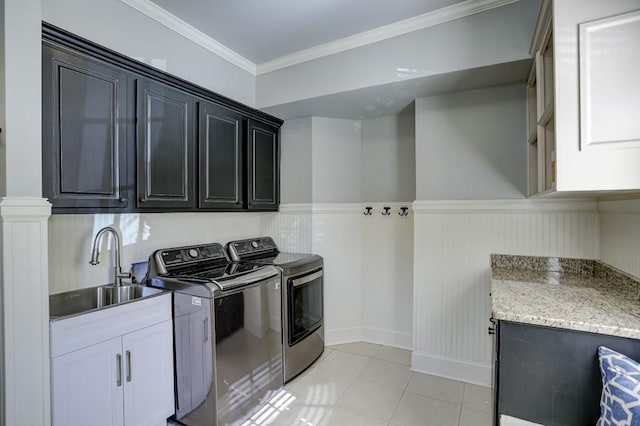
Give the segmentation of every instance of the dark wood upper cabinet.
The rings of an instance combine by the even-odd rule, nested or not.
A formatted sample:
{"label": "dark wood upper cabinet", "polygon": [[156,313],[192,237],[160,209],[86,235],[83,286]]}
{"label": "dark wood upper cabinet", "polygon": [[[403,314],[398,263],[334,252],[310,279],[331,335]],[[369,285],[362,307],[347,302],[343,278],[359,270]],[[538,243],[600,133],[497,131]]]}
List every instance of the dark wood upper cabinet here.
{"label": "dark wood upper cabinet", "polygon": [[136,108],[138,169],[137,175],[138,189],[138,208],[186,208],[195,207],[194,199],[195,181],[194,177],[195,155],[195,98],[187,93],[141,77],[137,82],[137,103]]}
{"label": "dark wood upper cabinet", "polygon": [[128,206],[126,124],[127,106],[125,93],[127,74],[121,70],[96,59],[45,43],[42,50],[43,64],[43,119],[42,123],[43,165],[43,194],[52,204],[54,208],[124,208]]}
{"label": "dark wood upper cabinet", "polygon": [[279,179],[280,174],[279,167],[280,160],[278,128],[270,126],[254,120],[248,119],[247,145],[248,151],[247,156],[248,208],[259,210],[277,210],[279,203],[280,184]]}
{"label": "dark wood upper cabinet", "polygon": [[199,106],[199,207],[217,209],[243,209],[244,186],[243,175],[243,119],[242,115],[222,106],[202,101]]}
{"label": "dark wood upper cabinet", "polygon": [[147,212],[269,210],[277,210],[279,202],[279,130],[282,120],[110,50],[47,23],[43,23],[43,159],[43,194],[53,205],[52,213]]}

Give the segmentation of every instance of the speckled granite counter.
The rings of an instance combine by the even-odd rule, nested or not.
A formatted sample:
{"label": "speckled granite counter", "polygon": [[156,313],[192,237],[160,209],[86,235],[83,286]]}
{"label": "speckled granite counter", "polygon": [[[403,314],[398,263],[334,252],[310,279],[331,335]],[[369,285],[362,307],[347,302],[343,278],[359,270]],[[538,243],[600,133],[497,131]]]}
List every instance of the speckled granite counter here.
{"label": "speckled granite counter", "polygon": [[491,255],[492,271],[492,314],[495,319],[640,339],[640,281],[635,278],[599,261],[591,260],[499,255]]}

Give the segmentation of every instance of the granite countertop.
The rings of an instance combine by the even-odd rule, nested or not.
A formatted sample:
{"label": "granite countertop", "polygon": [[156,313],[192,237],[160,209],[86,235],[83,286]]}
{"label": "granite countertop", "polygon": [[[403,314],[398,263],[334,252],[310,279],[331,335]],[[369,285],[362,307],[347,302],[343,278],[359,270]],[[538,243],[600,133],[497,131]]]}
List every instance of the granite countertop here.
{"label": "granite countertop", "polygon": [[492,281],[491,288],[492,312],[494,319],[640,339],[640,283],[638,279],[597,260],[498,255],[491,255]]}

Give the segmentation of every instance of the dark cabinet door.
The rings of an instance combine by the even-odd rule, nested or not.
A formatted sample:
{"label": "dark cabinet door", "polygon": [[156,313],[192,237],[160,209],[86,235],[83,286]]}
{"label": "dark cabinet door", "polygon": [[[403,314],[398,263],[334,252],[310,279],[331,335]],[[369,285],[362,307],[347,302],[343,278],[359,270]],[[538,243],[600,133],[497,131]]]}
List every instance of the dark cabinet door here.
{"label": "dark cabinet door", "polygon": [[137,82],[137,142],[138,164],[137,171],[138,193],[138,207],[143,208],[168,209],[182,209],[195,207],[194,195],[195,187],[194,171],[195,159],[195,104],[194,97],[184,92],[150,80],[139,78]]}
{"label": "dark cabinet door", "polygon": [[280,185],[279,178],[279,162],[280,158],[278,129],[274,127],[249,119],[248,124],[247,144],[248,148],[247,165],[247,181],[248,209],[278,210]]}
{"label": "dark cabinet door", "polygon": [[126,95],[126,72],[95,59],[43,43],[43,93],[42,141],[43,147],[43,196],[49,199],[54,208],[126,208],[128,204],[126,135],[125,130],[127,110]]}
{"label": "dark cabinet door", "polygon": [[497,418],[506,415],[545,425],[595,425],[600,415],[599,401],[601,396],[602,384],[598,359],[598,347],[602,345],[629,356],[634,359],[640,359],[640,341],[635,339],[504,321],[500,321],[498,341],[499,361]]}
{"label": "dark cabinet door", "polygon": [[242,209],[244,192],[243,177],[243,142],[242,128],[243,116],[226,108],[212,103],[201,101],[199,105],[199,207],[215,209]]}

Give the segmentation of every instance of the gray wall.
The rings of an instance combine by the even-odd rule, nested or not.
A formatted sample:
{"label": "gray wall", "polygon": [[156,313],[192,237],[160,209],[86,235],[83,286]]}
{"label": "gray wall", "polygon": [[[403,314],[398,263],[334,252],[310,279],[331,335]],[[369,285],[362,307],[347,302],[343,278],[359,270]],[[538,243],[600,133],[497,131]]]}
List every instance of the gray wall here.
{"label": "gray wall", "polygon": [[447,73],[528,58],[530,43],[540,0],[525,0],[403,35],[260,75],[257,79],[256,103],[260,108],[341,92],[416,78]]}
{"label": "gray wall", "polygon": [[145,62],[163,70],[251,106],[255,106],[255,77],[169,29],[118,0],[47,0],[42,2],[42,19],[116,51]]}
{"label": "gray wall", "polygon": [[361,202],[361,122],[357,120],[349,120],[312,117],[312,152],[313,168],[312,177],[313,181],[312,198],[313,202],[322,203]]}
{"label": "gray wall", "polygon": [[373,119],[366,119],[362,121],[362,200],[369,202],[380,202],[387,201],[392,202],[413,201],[415,197],[415,109],[413,103],[398,115],[385,116]]}
{"label": "gray wall", "polygon": [[41,157],[41,35],[41,6],[39,1],[29,0],[5,0],[0,3],[3,18],[0,22],[1,43],[0,52],[0,86],[2,87],[0,95],[0,125],[2,129],[0,136],[0,181],[0,196],[41,197],[42,193],[41,178],[42,174]]}
{"label": "gray wall", "polygon": [[312,203],[312,117],[288,120],[287,119],[281,129],[281,203]]}
{"label": "gray wall", "polygon": [[[6,82],[5,71],[5,25],[4,0],[0,5],[0,21],[2,28],[0,28],[0,46],[2,46],[2,53],[0,53],[0,129],[3,129],[0,133],[0,170],[3,170],[0,173],[0,196],[5,195],[6,193],[6,173],[4,172],[6,169],[6,152],[5,143],[6,125],[5,127],[6,120],[5,113],[6,115],[5,86]],[[4,418],[2,407],[2,402],[0,402],[0,418]],[[2,360],[1,356],[2,352],[0,350],[0,361]],[[0,326],[2,325],[1,318],[0,320]],[[0,386],[2,384],[0,378]]]}
{"label": "gray wall", "polygon": [[526,173],[525,90],[524,85],[511,85],[416,99],[416,200],[493,199],[524,198],[526,191]]}

